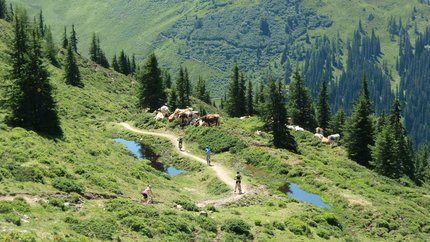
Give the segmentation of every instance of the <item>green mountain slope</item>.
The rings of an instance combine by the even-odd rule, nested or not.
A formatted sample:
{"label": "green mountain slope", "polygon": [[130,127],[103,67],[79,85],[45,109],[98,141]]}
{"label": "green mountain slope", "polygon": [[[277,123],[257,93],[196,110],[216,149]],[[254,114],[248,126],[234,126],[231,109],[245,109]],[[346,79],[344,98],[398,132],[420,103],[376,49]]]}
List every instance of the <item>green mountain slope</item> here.
{"label": "green mountain slope", "polygon": [[[429,187],[417,187],[406,179],[397,182],[380,176],[347,159],[343,147],[325,147],[308,132],[293,133],[299,144],[300,155],[270,147],[270,135],[257,136],[254,132],[264,125],[256,116],[248,119],[223,118],[221,126],[213,128],[197,127],[180,128],[171,123],[155,122],[151,114],[145,114],[135,109],[137,84],[134,80],[102,68],[83,58],[78,58],[85,87],[81,89],[64,84],[64,70],[49,66],[64,135],[63,139],[52,140],[44,138],[31,131],[7,126],[3,121],[6,110],[0,109],[0,240],[71,241],[103,241],[110,240],[133,241],[212,241],[218,239],[222,241],[242,241],[246,240],[271,241],[333,240],[338,241],[424,241],[430,236],[430,219]],[[140,136],[123,130],[116,123],[127,120],[142,128],[159,128],[159,132],[172,132],[185,137],[186,150],[204,158],[203,146],[210,145],[214,152],[212,160],[230,170],[232,179],[235,170],[242,170],[243,180],[250,188],[239,201],[228,202],[217,208],[209,206],[202,209],[210,212],[208,217],[200,215],[194,203],[228,197],[230,193],[223,183],[219,182],[211,170],[200,164],[180,157],[168,141],[148,136]],[[136,159],[112,139],[119,137],[137,141],[152,149],[165,165],[174,165],[187,171],[183,175],[171,177],[151,167],[149,161]],[[300,202],[282,193],[279,189],[292,181],[304,190],[318,194],[332,208],[323,209],[311,204]],[[11,26],[0,19],[0,67],[0,83],[5,84],[9,60],[5,50],[10,49]],[[145,206],[139,202],[141,188],[151,183],[156,196],[154,204]],[[64,62],[64,49],[57,56]],[[182,205],[183,209],[178,209],[176,204]]]}

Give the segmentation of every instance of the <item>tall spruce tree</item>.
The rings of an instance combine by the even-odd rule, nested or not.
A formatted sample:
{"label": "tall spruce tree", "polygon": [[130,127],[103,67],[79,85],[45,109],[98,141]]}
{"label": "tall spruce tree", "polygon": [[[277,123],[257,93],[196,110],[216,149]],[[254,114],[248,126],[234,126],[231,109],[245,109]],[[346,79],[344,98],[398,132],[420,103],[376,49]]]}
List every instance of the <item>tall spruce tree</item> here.
{"label": "tall spruce tree", "polygon": [[96,33],[93,33],[92,38],[92,40],[90,46],[90,60],[91,60],[97,63],[99,54],[98,51],[99,49],[97,44],[97,40]]}
{"label": "tall spruce tree", "polygon": [[185,80],[184,78],[185,84],[184,82],[185,88],[185,101],[187,106],[190,106],[191,103],[190,98],[192,92],[192,88],[190,80],[189,75],[187,68],[185,68],[184,71],[185,77],[184,75]]}
{"label": "tall spruce tree", "polygon": [[188,106],[189,106],[186,95],[187,95],[187,90],[186,86],[187,84],[186,79],[185,72],[184,68],[180,67],[179,73],[175,83],[177,99],[177,104],[179,108],[184,108]]}
{"label": "tall spruce tree", "polygon": [[28,29],[26,13],[24,12],[15,15],[15,31],[12,55],[13,68],[10,74],[14,81],[13,93],[10,100],[9,99],[12,114],[9,118],[9,122],[13,125],[32,130],[45,135],[57,137],[62,135],[59,119],[56,112],[56,105],[52,95],[52,88],[49,82],[49,74],[43,63],[41,47],[40,42],[35,31],[33,31],[31,41],[28,40]]}
{"label": "tall spruce tree", "polygon": [[342,137],[343,135],[343,131],[345,123],[345,114],[342,108],[341,107],[338,111],[330,121],[329,127],[328,131],[333,134],[340,134]]}
{"label": "tall spruce tree", "polygon": [[316,127],[315,112],[313,106],[312,100],[309,93],[309,90],[305,87],[303,78],[301,76],[297,67],[293,74],[293,79],[289,87],[289,95],[288,102],[289,112],[293,120],[294,124],[298,125],[302,127],[307,130],[312,130]]}
{"label": "tall spruce tree", "polygon": [[246,81],[243,73],[240,73],[238,89],[237,98],[237,104],[236,102],[237,110],[237,114],[240,118],[240,116],[244,116],[246,113]]}
{"label": "tall spruce tree", "polygon": [[66,63],[65,66],[65,75],[66,83],[73,86],[82,87],[84,86],[83,82],[81,81],[81,77],[78,65],[75,57],[75,53],[73,50],[72,45],[69,45],[67,49]]}
{"label": "tall spruce tree", "polygon": [[52,32],[50,27],[46,27],[44,31],[45,33],[45,38],[44,49],[45,57],[49,60],[51,64],[57,67],[61,66],[60,65],[57,59],[57,48],[54,42]]}
{"label": "tall spruce tree", "polygon": [[208,91],[206,89],[206,84],[205,80],[200,77],[199,78],[197,85],[196,92],[196,97],[206,103],[210,104],[210,95]]}
{"label": "tall spruce tree", "polygon": [[64,49],[68,49],[67,48],[69,44],[69,42],[67,34],[67,28],[65,25],[64,30],[62,42],[62,46]]}
{"label": "tall spruce tree", "polygon": [[70,44],[72,48],[72,50],[76,53],[78,53],[78,50],[77,46],[78,42],[77,34],[75,30],[75,27],[76,26],[72,25],[72,30],[70,36]]}
{"label": "tall spruce tree", "polygon": [[161,75],[161,71],[158,66],[158,62],[155,54],[151,54],[146,62],[141,69],[137,74],[137,79],[140,83],[140,87],[139,104],[140,108],[149,108],[150,111],[153,111],[165,104],[166,100],[166,95],[164,91],[163,83]]}
{"label": "tall spruce tree", "polygon": [[326,130],[329,125],[331,114],[329,102],[329,98],[327,86],[327,83],[324,78],[323,78],[318,96],[317,107],[317,118],[318,126]]}
{"label": "tall spruce tree", "polygon": [[244,107],[239,107],[238,104],[240,101],[238,100],[239,94],[239,86],[240,78],[239,69],[237,65],[236,64],[233,70],[233,74],[230,81],[228,89],[226,103],[225,103],[227,111],[228,114],[233,117],[237,117],[241,116],[240,113],[241,112],[239,109]]}
{"label": "tall spruce tree", "polygon": [[415,170],[415,180],[418,185],[422,185],[422,184],[430,181],[430,155],[429,151],[428,146],[427,144],[422,144],[419,148],[416,154],[415,161],[415,165],[416,169]]}
{"label": "tall spruce tree", "polygon": [[388,124],[383,127],[381,132],[376,136],[375,146],[372,153],[372,161],[374,168],[378,173],[391,178],[399,178],[402,173],[402,168],[396,156],[394,147],[395,143],[394,136],[394,130],[392,125]]}
{"label": "tall spruce tree", "polygon": [[38,28],[38,32],[42,38],[43,37],[45,36],[45,26],[43,14],[42,10],[40,10],[39,15]]}
{"label": "tall spruce tree", "polygon": [[252,115],[254,114],[253,91],[252,81],[250,79],[248,82],[246,99],[246,109],[247,115]]}
{"label": "tall spruce tree", "polygon": [[168,106],[172,108],[172,110],[176,110],[174,109],[178,108],[177,103],[177,98],[176,89],[174,85],[170,90],[169,96],[168,99]]}
{"label": "tall spruce tree", "polygon": [[394,147],[395,156],[399,167],[402,168],[401,173],[406,175],[412,179],[414,179],[415,168],[414,167],[413,153],[412,148],[405,129],[401,120],[401,112],[400,101],[396,98],[392,105],[390,119],[390,124],[393,128],[394,134],[393,132],[395,142]]}
{"label": "tall spruce tree", "polygon": [[120,68],[116,54],[113,56],[112,63],[112,67],[116,72],[120,72]]}
{"label": "tall spruce tree", "polygon": [[289,150],[293,152],[297,152],[297,144],[293,136],[289,132],[286,126],[287,124],[287,111],[285,105],[286,104],[284,87],[281,81],[275,82],[271,76],[268,81],[269,89],[269,94],[265,117],[265,121],[269,124],[270,129],[273,136],[273,145],[278,148],[284,148]]}
{"label": "tall spruce tree", "polygon": [[128,75],[130,74],[130,70],[129,61],[128,63],[127,59],[128,58],[124,51],[123,49],[120,53],[118,63],[120,72],[124,74],[124,75]]}
{"label": "tall spruce tree", "polygon": [[7,5],[5,0],[0,0],[0,19],[6,19],[8,15]]}
{"label": "tall spruce tree", "polygon": [[372,113],[371,104],[369,97],[369,93],[367,87],[367,80],[364,75],[362,89],[360,93],[358,101],[354,105],[353,111],[351,116],[348,120],[346,124],[346,129],[344,130],[345,138],[345,144],[348,154],[349,158],[364,166],[369,166],[369,162],[371,159],[371,153],[370,146],[374,145],[373,126],[371,116]]}

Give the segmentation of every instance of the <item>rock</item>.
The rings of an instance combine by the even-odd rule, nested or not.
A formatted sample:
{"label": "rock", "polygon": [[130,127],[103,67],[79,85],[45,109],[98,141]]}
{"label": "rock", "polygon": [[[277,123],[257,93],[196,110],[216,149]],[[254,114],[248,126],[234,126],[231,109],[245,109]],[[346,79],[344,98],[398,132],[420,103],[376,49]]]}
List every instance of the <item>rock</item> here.
{"label": "rock", "polygon": [[202,211],[198,214],[201,216],[208,217],[208,213],[206,211]]}
{"label": "rock", "polygon": [[176,205],[175,207],[180,210],[183,210],[183,206],[179,205]]}

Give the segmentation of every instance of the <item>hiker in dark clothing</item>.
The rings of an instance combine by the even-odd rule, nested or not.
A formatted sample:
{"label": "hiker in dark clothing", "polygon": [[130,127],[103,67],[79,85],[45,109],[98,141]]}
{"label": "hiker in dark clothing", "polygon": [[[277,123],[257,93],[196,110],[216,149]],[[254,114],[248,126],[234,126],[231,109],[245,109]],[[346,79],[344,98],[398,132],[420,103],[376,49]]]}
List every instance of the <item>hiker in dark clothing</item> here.
{"label": "hiker in dark clothing", "polygon": [[209,146],[206,146],[205,150],[207,163],[209,167],[211,165],[210,162],[211,162],[210,158],[211,154],[211,150]]}
{"label": "hiker in dark clothing", "polygon": [[236,190],[238,190],[240,195],[241,193],[242,195],[241,182],[241,176],[239,171],[238,170],[235,178],[236,183],[234,192],[236,192]]}

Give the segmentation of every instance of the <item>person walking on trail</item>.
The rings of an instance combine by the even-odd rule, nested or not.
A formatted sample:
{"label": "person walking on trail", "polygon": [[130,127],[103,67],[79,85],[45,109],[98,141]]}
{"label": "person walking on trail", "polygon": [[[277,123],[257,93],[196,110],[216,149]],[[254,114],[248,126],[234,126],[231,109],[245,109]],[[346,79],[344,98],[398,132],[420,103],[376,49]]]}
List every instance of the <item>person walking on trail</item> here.
{"label": "person walking on trail", "polygon": [[237,189],[240,195],[241,193],[242,195],[241,182],[241,176],[239,171],[238,170],[235,178],[236,183],[234,191],[235,193]]}
{"label": "person walking on trail", "polygon": [[143,196],[143,201],[146,205],[147,204],[151,201],[152,201],[152,197],[153,193],[152,192],[151,185],[148,185],[141,193]]}
{"label": "person walking on trail", "polygon": [[210,162],[211,162],[210,158],[211,154],[211,150],[209,146],[206,146],[205,150],[207,163],[209,167],[211,165]]}
{"label": "person walking on trail", "polygon": [[180,151],[182,151],[183,139],[184,138],[180,137],[178,139],[178,146]]}

